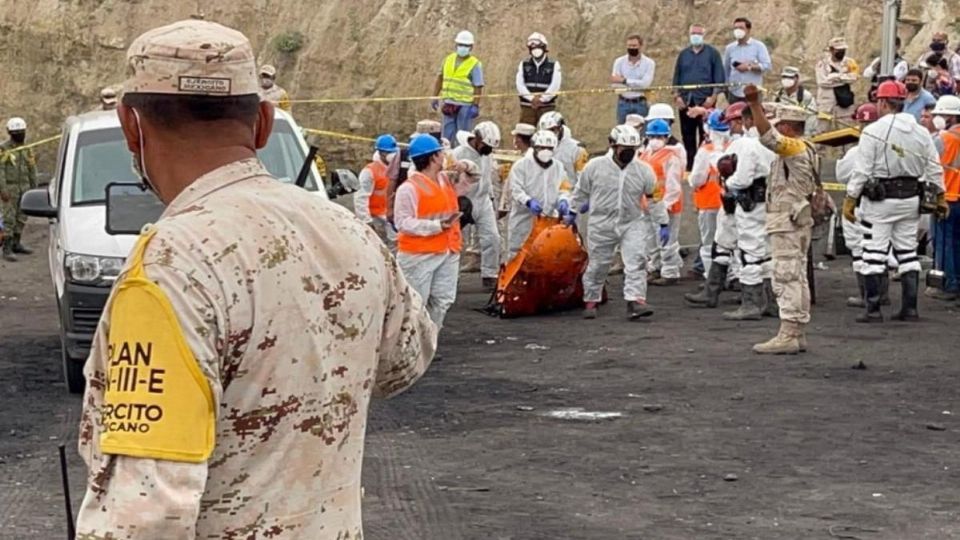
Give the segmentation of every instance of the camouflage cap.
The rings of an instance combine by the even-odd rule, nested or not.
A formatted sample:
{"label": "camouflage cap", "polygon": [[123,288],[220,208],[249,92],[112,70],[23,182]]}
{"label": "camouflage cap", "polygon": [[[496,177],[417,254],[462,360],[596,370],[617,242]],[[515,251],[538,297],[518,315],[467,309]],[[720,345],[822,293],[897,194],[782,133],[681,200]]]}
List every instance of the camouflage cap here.
{"label": "camouflage cap", "polygon": [[262,75],[266,75],[272,78],[276,76],[277,72],[276,68],[272,65],[268,64],[265,64],[260,67],[259,74]]}
{"label": "camouflage cap", "polygon": [[776,117],[778,121],[797,122],[805,122],[809,115],[807,111],[800,107],[782,105],[778,107]]}
{"label": "camouflage cap", "polygon": [[146,32],[136,39],[127,51],[129,78],[125,81],[123,89],[124,93],[152,93],[182,95],[224,96],[258,95],[259,87],[255,58],[249,40],[240,32],[215,23],[201,20],[185,20]]}

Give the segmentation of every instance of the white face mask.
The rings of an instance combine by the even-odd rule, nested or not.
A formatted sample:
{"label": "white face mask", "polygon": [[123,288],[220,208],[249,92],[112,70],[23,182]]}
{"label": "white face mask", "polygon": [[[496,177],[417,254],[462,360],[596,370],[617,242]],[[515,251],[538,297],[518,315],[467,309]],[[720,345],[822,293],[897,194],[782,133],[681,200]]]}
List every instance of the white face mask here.
{"label": "white face mask", "polygon": [[534,48],[530,50],[531,56],[536,59],[539,59],[543,57],[545,53],[544,49],[537,47],[539,48]]}
{"label": "white face mask", "polygon": [[692,46],[697,47],[703,45],[704,41],[704,36],[700,34],[691,34],[689,37],[689,41]]}
{"label": "white face mask", "polygon": [[737,28],[733,30],[733,32],[734,37],[738,40],[742,40],[746,35],[746,31],[745,30],[740,28]]}
{"label": "white face mask", "polygon": [[274,82],[271,78],[267,77],[262,77],[261,80],[261,87],[265,89],[273,88]]}
{"label": "white face mask", "polygon": [[793,78],[783,77],[781,80],[781,84],[783,88],[788,89],[792,88],[797,84],[797,80]]}
{"label": "white face mask", "polygon": [[649,139],[648,145],[648,149],[654,152],[658,151],[664,148],[666,144],[666,140],[657,138]]}
{"label": "white face mask", "polygon": [[554,155],[554,151],[549,149],[541,149],[536,151],[536,156],[539,161],[543,163],[547,163],[551,161]]}
{"label": "white face mask", "polygon": [[934,127],[938,130],[944,130],[946,127],[946,119],[941,116],[935,116],[932,121]]}
{"label": "white face mask", "polygon": [[471,49],[473,49],[469,46],[467,46],[459,45],[456,50],[459,57],[466,57],[470,55],[471,53]]}
{"label": "white face mask", "polygon": [[720,131],[714,130],[709,130],[709,136],[710,140],[716,143],[722,144],[726,143],[729,139],[729,132]]}
{"label": "white face mask", "polygon": [[390,152],[392,153],[381,154],[382,158],[383,158],[384,162],[388,164],[391,163],[396,156],[398,154],[395,152]]}

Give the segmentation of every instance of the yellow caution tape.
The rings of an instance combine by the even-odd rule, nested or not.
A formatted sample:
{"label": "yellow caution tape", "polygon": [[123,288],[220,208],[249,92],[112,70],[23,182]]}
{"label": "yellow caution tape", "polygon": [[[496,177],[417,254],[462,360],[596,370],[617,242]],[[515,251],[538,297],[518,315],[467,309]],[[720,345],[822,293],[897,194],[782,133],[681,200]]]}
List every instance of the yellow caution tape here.
{"label": "yellow caution tape", "polygon": [[56,135],[27,144],[8,150],[4,151],[0,151],[0,159],[7,154],[11,154],[23,151],[46,144],[56,141],[60,140],[61,135]]}
{"label": "yellow caution tape", "polygon": [[846,192],[846,185],[839,183],[821,183],[824,190],[829,191]]}

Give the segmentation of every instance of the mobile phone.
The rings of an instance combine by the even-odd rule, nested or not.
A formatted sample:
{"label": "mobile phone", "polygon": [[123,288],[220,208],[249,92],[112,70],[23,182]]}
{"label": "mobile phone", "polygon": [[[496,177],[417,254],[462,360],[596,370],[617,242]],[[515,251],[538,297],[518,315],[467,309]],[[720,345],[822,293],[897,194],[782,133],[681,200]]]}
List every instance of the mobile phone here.
{"label": "mobile phone", "polygon": [[731,63],[734,68],[739,67],[739,65],[742,63],[738,61],[735,61]]}

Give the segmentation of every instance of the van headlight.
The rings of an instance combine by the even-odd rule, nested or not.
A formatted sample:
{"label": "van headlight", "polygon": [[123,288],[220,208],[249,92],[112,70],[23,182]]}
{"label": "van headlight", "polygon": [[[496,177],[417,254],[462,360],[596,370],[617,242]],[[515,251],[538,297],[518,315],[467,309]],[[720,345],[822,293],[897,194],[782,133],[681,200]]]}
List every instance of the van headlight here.
{"label": "van headlight", "polygon": [[65,258],[65,268],[68,279],[74,282],[86,284],[104,284],[112,282],[121,272],[124,262],[124,258],[108,257],[99,257],[87,255],[68,253]]}

